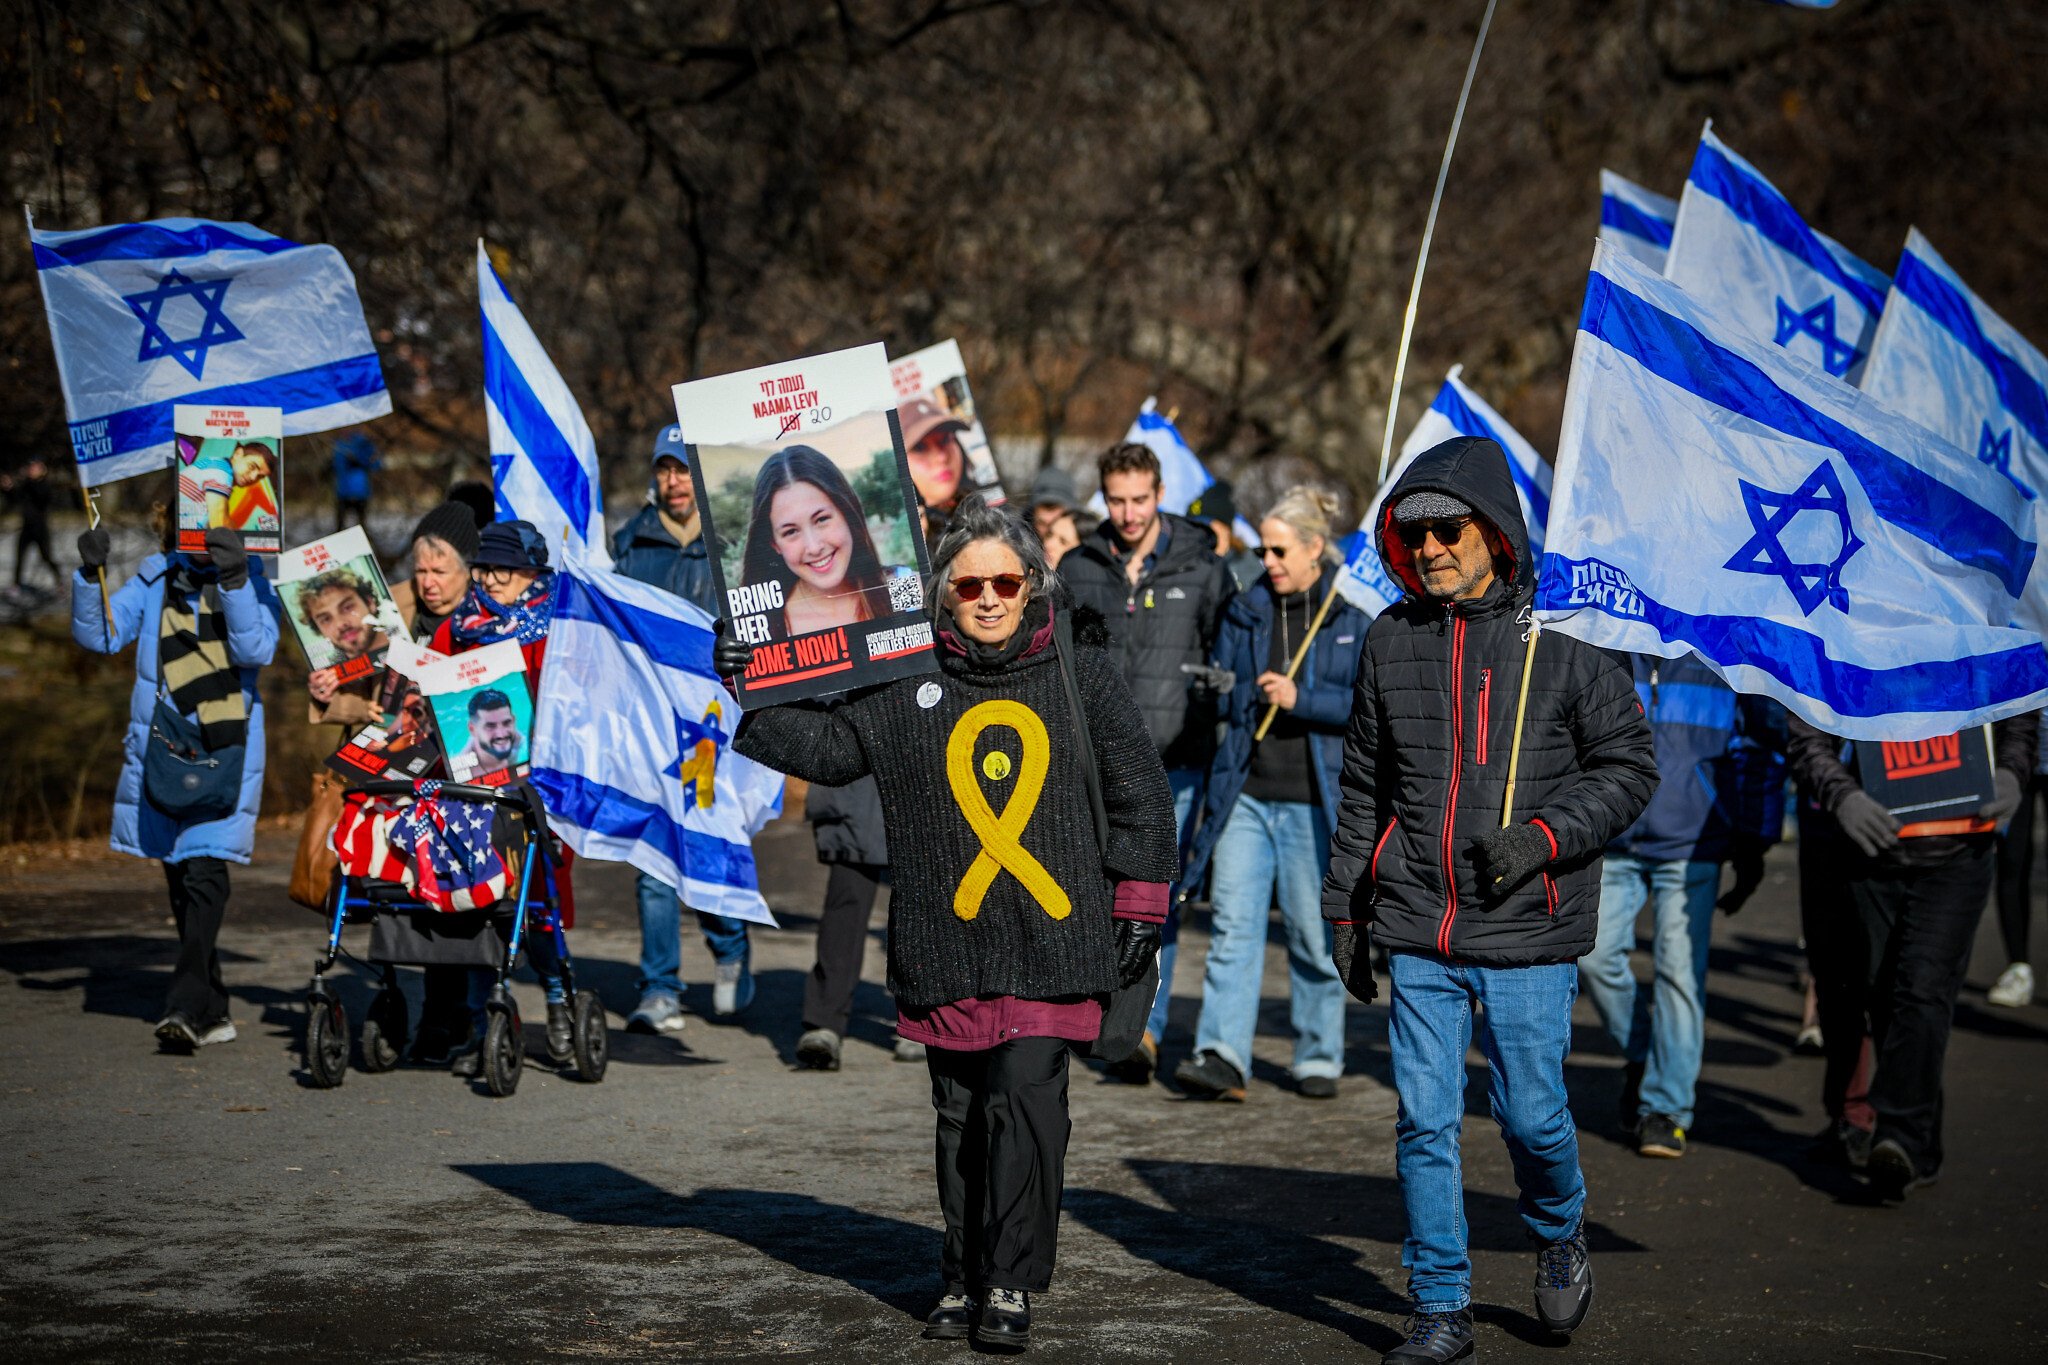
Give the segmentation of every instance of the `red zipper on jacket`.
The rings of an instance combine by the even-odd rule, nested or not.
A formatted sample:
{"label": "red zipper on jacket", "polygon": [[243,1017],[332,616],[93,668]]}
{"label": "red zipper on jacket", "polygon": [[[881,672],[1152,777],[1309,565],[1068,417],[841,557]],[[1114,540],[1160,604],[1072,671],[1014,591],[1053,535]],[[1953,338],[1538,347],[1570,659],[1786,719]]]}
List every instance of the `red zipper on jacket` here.
{"label": "red zipper on jacket", "polygon": [[1483,668],[1477,702],[1478,712],[1477,719],[1476,762],[1477,766],[1485,766],[1487,762],[1488,742],[1488,721],[1490,705],[1490,668]]}
{"label": "red zipper on jacket", "polygon": [[1449,957],[1451,936],[1457,912],[1457,891],[1453,857],[1453,837],[1458,789],[1462,766],[1463,701],[1462,696],[1462,670],[1466,623],[1464,617],[1455,615],[1454,606],[1451,657],[1451,680],[1453,748],[1442,839],[1442,865],[1447,885],[1446,909],[1437,936],[1437,949],[1444,956]]}

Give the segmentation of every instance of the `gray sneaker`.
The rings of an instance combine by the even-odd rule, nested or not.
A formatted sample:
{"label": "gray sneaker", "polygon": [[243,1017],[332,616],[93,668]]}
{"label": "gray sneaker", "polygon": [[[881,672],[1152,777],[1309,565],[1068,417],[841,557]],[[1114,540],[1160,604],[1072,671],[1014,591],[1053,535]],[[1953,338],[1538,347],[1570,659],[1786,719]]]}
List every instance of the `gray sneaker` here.
{"label": "gray sneaker", "polygon": [[232,1042],[237,1038],[237,1030],[232,1020],[224,1017],[211,1023],[198,1027],[196,1045],[201,1047]]}
{"label": "gray sneaker", "polygon": [[895,1041],[893,1047],[893,1059],[898,1062],[913,1063],[926,1061],[927,1049],[925,1044],[905,1039],[899,1036]]}
{"label": "gray sneaker", "polygon": [[754,983],[744,960],[717,963],[713,997],[713,1013],[715,1017],[730,1017],[744,1011],[752,1002],[755,991]]}
{"label": "gray sneaker", "polygon": [[679,1033],[685,1029],[685,1017],[678,998],[674,993],[656,989],[646,992],[637,1007],[627,1019],[628,1032],[648,1034]]}
{"label": "gray sneaker", "polygon": [[841,1064],[841,1036],[830,1028],[814,1028],[804,1031],[796,1046],[796,1059],[801,1068],[821,1071],[839,1071]]}
{"label": "gray sneaker", "polygon": [[1543,1246],[1539,1253],[1534,1289],[1537,1317],[1548,1330],[1560,1334],[1569,1334],[1581,1325],[1590,1306],[1594,1288],[1588,1250],[1582,1224],[1569,1235]]}

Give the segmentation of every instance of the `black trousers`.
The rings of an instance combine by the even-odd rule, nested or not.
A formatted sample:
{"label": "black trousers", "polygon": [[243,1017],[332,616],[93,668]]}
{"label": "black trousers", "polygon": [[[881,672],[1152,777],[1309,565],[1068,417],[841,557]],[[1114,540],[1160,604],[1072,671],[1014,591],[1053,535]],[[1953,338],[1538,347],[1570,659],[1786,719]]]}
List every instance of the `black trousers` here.
{"label": "black trousers", "polygon": [[1801,806],[1798,847],[1802,934],[1814,987],[1824,1046],[1823,1105],[1828,1117],[1867,1126],[1869,1118],[1857,1089],[1857,1075],[1869,1030],[1871,955],[1865,922],[1849,889],[1849,867],[1866,863],[1829,816]]}
{"label": "black trousers", "polygon": [[337,499],[336,527],[337,531],[350,524],[362,525],[366,522],[367,500]]}
{"label": "black trousers", "polygon": [[52,554],[48,524],[44,521],[24,518],[19,532],[14,569],[14,585],[19,588],[23,583],[30,552],[34,548],[60,586],[66,576],[57,567]]}
{"label": "black trousers", "polygon": [[805,984],[802,1019],[805,1029],[825,1028],[843,1036],[847,1031],[853,997],[860,978],[866,938],[884,868],[869,865],[835,862],[830,867],[818,930],[816,959]]}
{"label": "black trousers", "polygon": [[942,1269],[946,1292],[961,1293],[997,1288],[1042,1292],[1049,1286],[1055,1262],[1066,1149],[1071,1129],[1067,1105],[1068,1043],[1057,1038],[1020,1038],[984,1051],[950,1051],[934,1047],[927,1054],[937,1118],[936,1165],[941,1207],[946,1224]]}
{"label": "black trousers", "polygon": [[164,863],[172,910],[181,940],[164,1013],[180,1013],[196,1025],[204,1026],[228,1017],[229,1005],[216,947],[230,892],[228,865],[220,859],[204,857]]}
{"label": "black trousers", "polygon": [[2034,774],[2028,781],[2027,791],[1997,848],[1996,900],[2002,939],[2009,962],[2030,962],[2031,885],[2035,849],[2033,836],[2036,804],[2048,800],[2048,775]]}
{"label": "black trousers", "polygon": [[1937,1171],[1942,1163],[1942,1078],[1955,1004],[1994,874],[1994,841],[1985,837],[1981,848],[1938,866],[1887,870],[1854,878],[1849,885],[1871,947],[1870,1010],[1876,1065],[1869,1096],[1876,1115],[1876,1139],[1897,1139],[1923,1175]]}

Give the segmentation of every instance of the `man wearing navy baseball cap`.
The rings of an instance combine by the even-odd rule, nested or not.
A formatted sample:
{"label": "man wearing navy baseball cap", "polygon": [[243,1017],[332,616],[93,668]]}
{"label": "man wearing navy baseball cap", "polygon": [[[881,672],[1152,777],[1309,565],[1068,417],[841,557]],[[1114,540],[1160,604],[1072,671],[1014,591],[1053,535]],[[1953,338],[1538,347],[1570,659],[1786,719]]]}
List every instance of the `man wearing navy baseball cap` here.
{"label": "man wearing navy baseball cap", "polygon": [[[715,617],[720,615],[707,547],[702,537],[695,489],[687,465],[687,451],[679,426],[668,423],[657,432],[653,446],[649,504],[611,538],[615,571],[675,594]],[[627,1021],[631,1031],[658,1033],[679,1032],[685,1025],[680,1003],[681,905],[677,890],[642,871],[637,880],[642,939],[639,1005]],[[750,1003],[755,989],[749,970],[749,943],[745,921],[698,912],[697,920],[717,966],[712,1006],[715,1017],[735,1015]]]}

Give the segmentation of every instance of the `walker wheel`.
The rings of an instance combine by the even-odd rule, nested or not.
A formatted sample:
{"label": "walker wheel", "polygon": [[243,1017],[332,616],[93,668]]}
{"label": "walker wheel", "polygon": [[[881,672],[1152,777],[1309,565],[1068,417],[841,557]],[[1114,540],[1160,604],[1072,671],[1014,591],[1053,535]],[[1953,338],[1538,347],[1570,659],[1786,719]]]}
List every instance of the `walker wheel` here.
{"label": "walker wheel", "polygon": [[573,1004],[573,1051],[577,1073],[581,1080],[590,1083],[602,1082],[608,1063],[608,1031],[603,1008],[594,990],[577,991]]}
{"label": "walker wheel", "polygon": [[483,1075],[490,1093],[499,1097],[511,1096],[517,1089],[524,1058],[523,1026],[515,1004],[508,1004],[507,1008],[490,1010],[482,1047]]}
{"label": "walker wheel", "polygon": [[404,996],[398,991],[388,988],[380,991],[371,1004],[364,1020],[360,1036],[361,1067],[367,1072],[376,1073],[388,1071],[398,1066],[405,1054],[409,1033],[407,1005]]}
{"label": "walker wheel", "polygon": [[305,1064],[315,1086],[319,1088],[333,1088],[342,1084],[346,1077],[349,1047],[349,1030],[346,1012],[338,996],[314,996],[309,999],[309,1015],[305,1044]]}

